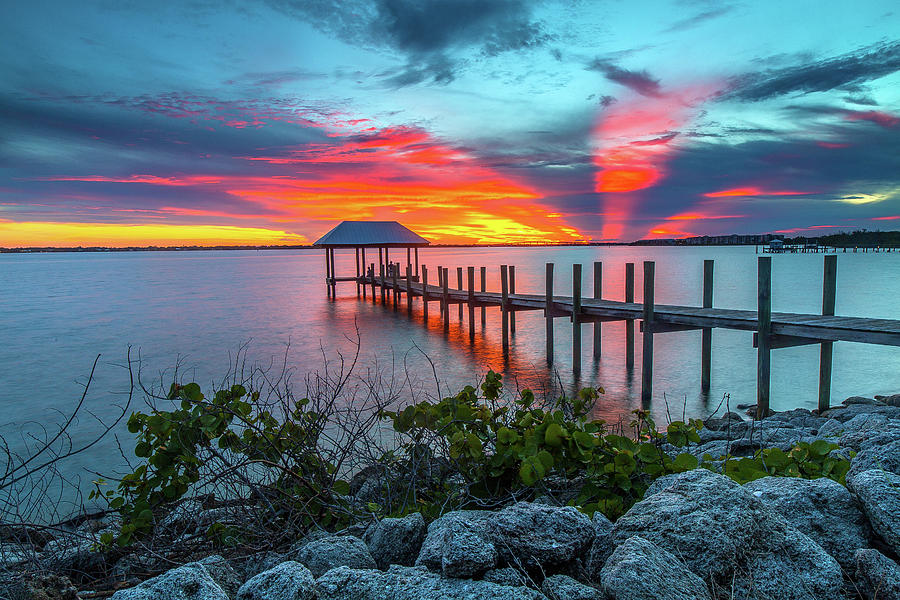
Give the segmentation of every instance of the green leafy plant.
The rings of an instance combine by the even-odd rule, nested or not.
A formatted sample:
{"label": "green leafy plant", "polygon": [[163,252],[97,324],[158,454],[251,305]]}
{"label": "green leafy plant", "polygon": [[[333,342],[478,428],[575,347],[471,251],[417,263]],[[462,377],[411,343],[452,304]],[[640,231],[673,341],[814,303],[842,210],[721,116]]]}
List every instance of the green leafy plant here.
{"label": "green leafy plant", "polygon": [[[411,438],[406,450],[426,445],[442,449],[462,477],[466,493],[479,500],[517,496],[524,490],[539,492],[542,485],[554,479],[582,481],[580,493],[570,501],[590,513],[599,509],[611,517],[617,517],[640,498],[652,480],[661,475],[697,468],[697,460],[688,453],[672,458],[661,449],[664,438],[646,412],[637,410],[631,426],[636,434],[632,437],[609,433],[606,421],[589,418],[591,411],[603,389],[584,388],[573,398],[562,397],[550,406],[538,406],[532,391],[525,389],[512,407],[498,402],[502,391],[501,375],[491,371],[487,374],[479,395],[474,387],[466,386],[457,394],[437,402],[420,402],[397,412],[384,411],[384,417],[392,421],[395,430]],[[699,441],[697,430],[701,423],[670,423],[671,443],[682,446],[691,441]]]}
{"label": "green leafy plant", "polygon": [[[137,436],[134,454],[144,460],[133,472],[122,477],[116,490],[102,491],[99,484],[91,494],[92,498],[105,498],[111,507],[123,516],[123,524],[117,542],[124,546],[152,529],[158,509],[183,497],[200,479],[202,470],[215,460],[229,470],[255,466],[259,472],[274,472],[275,476],[267,479],[263,490],[257,485],[247,485],[262,495],[269,505],[275,504],[283,509],[297,508],[304,522],[326,525],[346,517],[346,513],[335,509],[346,503],[341,495],[348,493],[350,484],[337,478],[335,465],[324,458],[320,448],[320,437],[327,421],[325,415],[305,409],[308,399],[299,400],[290,413],[279,419],[260,404],[258,392],[250,393],[240,384],[216,392],[210,400],[206,398],[195,382],[183,386],[172,384],[167,399],[178,404],[176,409],[133,413],[128,422],[128,430]],[[233,528],[214,524],[207,533],[212,540],[233,539],[236,534]],[[112,542],[112,536],[107,536],[104,542]]]}
{"label": "green leafy plant", "polygon": [[[724,473],[737,482],[743,484],[767,476],[776,476],[799,477],[807,479],[826,477],[843,484],[850,466],[850,460],[831,454],[840,446],[823,440],[817,440],[811,443],[799,442],[786,452],[778,448],[769,448],[756,451],[752,457],[733,458],[729,456],[716,459],[707,454],[703,458],[703,466],[710,467],[715,460],[724,460]],[[855,452],[850,451],[850,457],[855,456]]]}

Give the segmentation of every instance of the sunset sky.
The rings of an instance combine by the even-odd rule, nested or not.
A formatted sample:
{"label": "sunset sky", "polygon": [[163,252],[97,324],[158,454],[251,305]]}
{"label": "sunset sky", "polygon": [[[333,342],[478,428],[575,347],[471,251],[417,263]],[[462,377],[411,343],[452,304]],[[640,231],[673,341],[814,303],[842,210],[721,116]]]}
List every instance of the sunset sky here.
{"label": "sunset sky", "polygon": [[434,242],[628,241],[648,237],[780,232],[794,235],[856,229],[900,229],[900,9],[892,1],[648,1],[406,0],[112,1],[35,1],[6,3],[0,31],[0,246],[309,244],[342,220],[398,220]]}

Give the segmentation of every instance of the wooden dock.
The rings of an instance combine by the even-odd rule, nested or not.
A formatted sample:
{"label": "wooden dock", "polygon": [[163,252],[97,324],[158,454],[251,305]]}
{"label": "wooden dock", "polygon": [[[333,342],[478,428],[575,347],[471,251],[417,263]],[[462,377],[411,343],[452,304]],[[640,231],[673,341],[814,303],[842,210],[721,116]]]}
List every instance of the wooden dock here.
{"label": "wooden dock", "polygon": [[593,357],[600,357],[600,327],[603,322],[626,321],[626,363],[633,363],[634,321],[640,321],[642,335],[642,402],[648,406],[652,395],[653,339],[656,334],[690,330],[701,330],[701,387],[707,392],[710,385],[711,344],[712,329],[718,328],[753,331],[758,354],[757,418],[769,413],[770,356],[773,349],[818,343],[821,347],[820,362],[819,409],[824,410],[830,403],[832,348],[836,340],[895,346],[900,346],[900,320],[835,316],[836,256],[828,254],[824,261],[822,314],[771,313],[771,256],[758,257],[758,305],[756,311],[713,308],[713,260],[704,261],[704,277],[701,306],[675,306],[655,303],[655,262],[643,262],[643,303],[634,303],[634,263],[625,264],[624,302],[602,298],[602,263],[593,263],[593,297],[582,297],[582,264],[573,265],[573,287],[571,296],[559,295],[554,291],[554,264],[546,264],[546,291],[544,295],[515,293],[515,267],[500,265],[501,291],[485,291],[486,268],[480,267],[480,284],[476,290],[474,267],[456,268],[456,288],[450,288],[450,269],[438,266],[434,277],[424,264],[419,278],[408,263],[404,273],[398,263],[370,265],[359,278],[341,278],[359,283],[363,294],[370,287],[374,303],[377,289],[383,302],[398,310],[405,294],[407,311],[412,315],[413,299],[421,299],[424,319],[428,319],[429,303],[438,302],[445,329],[449,327],[451,305],[459,304],[458,319],[463,320],[463,304],[467,307],[469,338],[474,339],[476,324],[475,311],[481,309],[481,326],[485,324],[485,308],[496,307],[501,311],[501,335],[503,351],[508,351],[510,331],[515,332],[515,314],[520,311],[541,310],[546,317],[547,361],[553,363],[554,318],[568,317],[573,326],[572,369],[576,373],[581,371],[582,324],[593,324]]}

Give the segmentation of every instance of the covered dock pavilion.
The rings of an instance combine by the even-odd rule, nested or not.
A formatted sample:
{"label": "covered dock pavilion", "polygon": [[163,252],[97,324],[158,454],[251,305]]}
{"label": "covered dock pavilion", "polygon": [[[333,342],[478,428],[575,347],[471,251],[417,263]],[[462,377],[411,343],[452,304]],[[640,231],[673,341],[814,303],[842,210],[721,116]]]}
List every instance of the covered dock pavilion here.
{"label": "covered dock pavilion", "polygon": [[[414,281],[418,281],[419,273],[418,247],[428,246],[430,242],[396,221],[343,221],[315,242],[313,246],[326,248],[326,286],[329,297],[336,297],[336,282],[356,281],[359,293],[359,280],[366,272],[366,249],[378,250],[377,272],[384,276],[391,264],[389,253],[391,249],[406,249],[406,260],[407,272]],[[356,258],[356,276],[336,277],[334,251],[340,248],[355,248]]]}

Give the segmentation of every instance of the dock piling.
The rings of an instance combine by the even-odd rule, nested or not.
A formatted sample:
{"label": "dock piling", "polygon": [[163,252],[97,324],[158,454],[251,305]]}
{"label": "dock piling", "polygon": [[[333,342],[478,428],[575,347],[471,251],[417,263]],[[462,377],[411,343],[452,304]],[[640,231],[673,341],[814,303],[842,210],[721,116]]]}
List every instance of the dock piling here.
{"label": "dock piling", "polygon": [[507,355],[509,344],[509,325],[508,298],[509,294],[508,283],[508,265],[501,265],[500,269],[501,273],[501,303],[502,327],[502,347],[504,355]]}
{"label": "dock piling", "polygon": [[757,333],[758,362],[757,385],[757,408],[756,419],[761,419],[767,416],[769,412],[770,365],[771,353],[771,257],[758,257],[758,303],[757,312],[758,318]]}
{"label": "dock piling", "polygon": [[[463,291],[463,271],[462,267],[457,267],[457,290]],[[458,319],[461,324],[463,320],[463,308],[462,303],[458,303]]]}
{"label": "dock piling", "polygon": [[581,372],[581,312],[582,272],[582,264],[573,264],[573,298],[572,321],[573,331],[572,354],[572,362],[573,372],[577,374]]}
{"label": "dock piling", "polygon": [[554,317],[553,294],[553,279],[554,263],[546,263],[546,299],[545,308],[546,330],[546,355],[548,364],[553,364],[554,344],[553,317]]}
{"label": "dock piling", "polygon": [[427,325],[428,319],[428,275],[427,266],[423,264],[421,267],[422,292],[423,320]]}
{"label": "dock piling", "polygon": [[[593,262],[593,297],[600,300],[602,296],[602,262]],[[598,360],[601,356],[601,324],[599,320],[595,320],[593,324],[593,358]]]}
{"label": "dock piling", "polygon": [[653,340],[655,269],[655,261],[644,261],[643,300],[643,324],[642,347],[642,382],[641,395],[642,407],[649,408],[652,397]]}
{"label": "dock piling", "polygon": [[[702,328],[701,359],[701,391],[706,392],[710,391],[711,371],[711,344],[712,328]],[[705,308],[712,308],[713,304],[713,284],[714,264],[713,260],[704,260],[703,293],[702,306]]]}
{"label": "dock piling", "polygon": [[[509,267],[509,293],[513,295],[516,293],[515,276],[515,266],[511,265]],[[514,336],[516,332],[516,316],[515,311],[511,311],[509,316],[510,322],[510,333]]]}
{"label": "dock piling", "polygon": [[[486,267],[482,266],[480,269],[480,292],[486,292]],[[486,307],[482,305],[480,311],[481,309],[481,322],[482,330],[486,329]]]}
{"label": "dock piling", "polygon": [[405,281],[407,312],[408,316],[412,317],[412,306],[413,296],[412,289],[411,268],[410,264],[407,264],[406,269],[406,283]]}
{"label": "dock piling", "polygon": [[[626,368],[630,372],[634,366],[634,320],[629,319],[625,320]],[[625,268],[625,303],[634,303],[634,263],[626,263]]]}
{"label": "dock piling", "polygon": [[444,320],[443,322],[445,331],[449,331],[449,290],[448,286],[449,272],[448,268],[443,268],[442,273],[442,311]]}
{"label": "dock piling", "polygon": [[[833,342],[823,342],[820,346],[820,365],[818,406],[820,414],[830,406],[833,347]],[[826,255],[824,259],[823,290],[823,302],[822,315],[835,316],[837,255]]]}
{"label": "dock piling", "polygon": [[470,265],[467,269],[468,305],[468,314],[469,336],[470,343],[474,343],[475,333],[475,298],[474,294],[475,290],[475,267]]}

